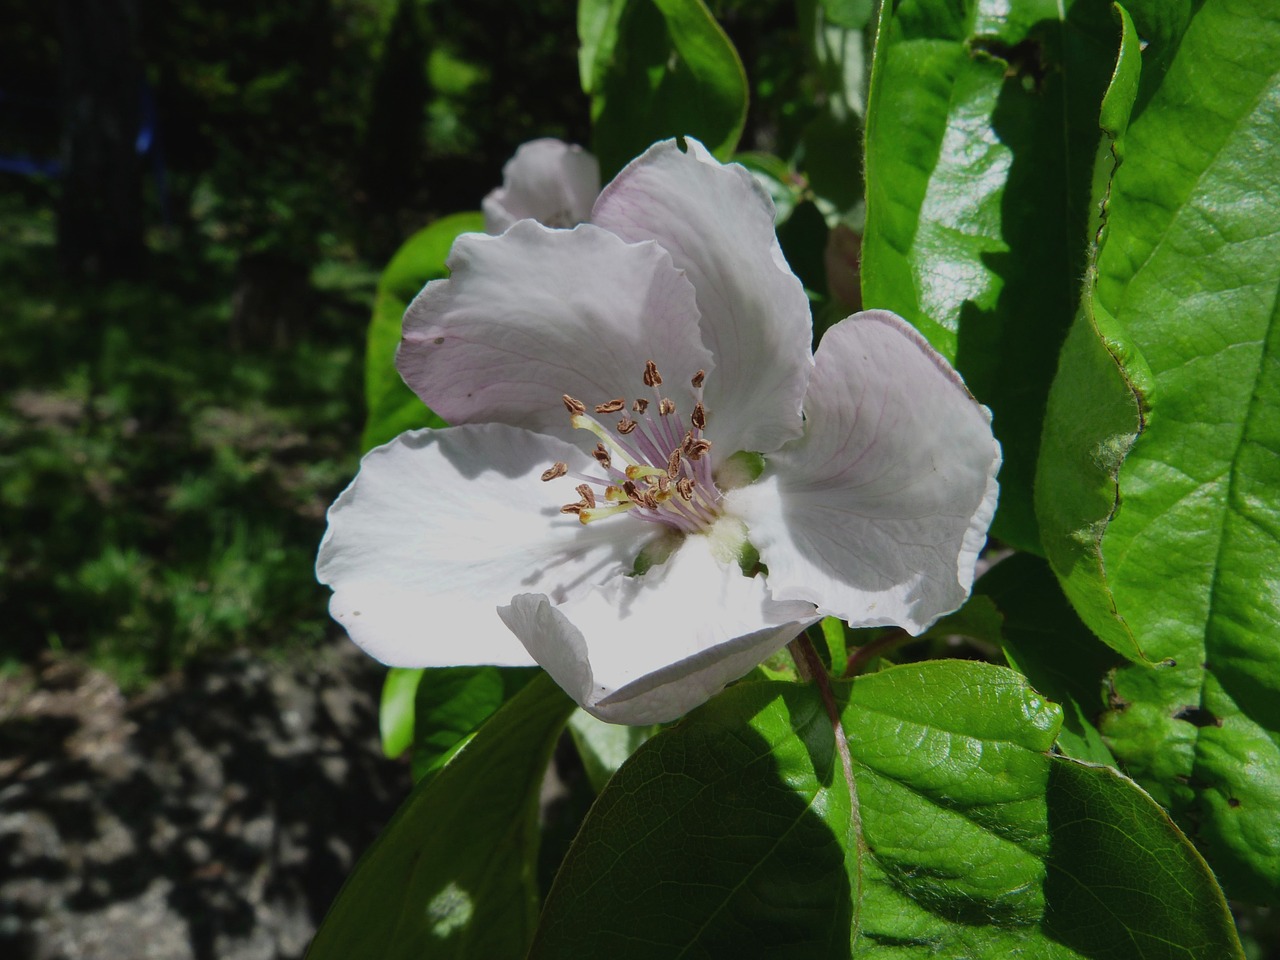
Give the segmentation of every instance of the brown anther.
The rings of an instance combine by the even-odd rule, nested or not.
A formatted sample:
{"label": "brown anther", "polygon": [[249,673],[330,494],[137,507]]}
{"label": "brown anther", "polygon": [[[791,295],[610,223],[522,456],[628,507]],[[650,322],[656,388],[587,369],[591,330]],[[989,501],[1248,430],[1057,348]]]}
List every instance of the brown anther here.
{"label": "brown anther", "polygon": [[629,480],[623,483],[623,491],[632,502],[639,506],[645,506],[643,498],[639,491],[637,486],[634,481]]}
{"label": "brown anther", "polygon": [[676,484],[676,488],[679,495],[686,501],[691,501],[693,497],[694,483],[689,477],[682,477]]}
{"label": "brown anther", "polygon": [[667,477],[673,480],[678,476],[680,470],[681,456],[681,450],[678,448],[673,450],[669,457],[666,465]]}
{"label": "brown anther", "polygon": [[583,501],[587,507],[596,507],[596,499],[594,493],[588,484],[584,483],[577,486],[576,490],[581,496]]}
{"label": "brown anther", "polygon": [[582,402],[566,394],[562,396],[562,400],[569,413],[573,416],[577,416],[585,413],[586,407]]}
{"label": "brown anther", "polygon": [[663,380],[654,361],[649,359],[646,363],[643,378],[644,385],[651,387],[661,385]]}
{"label": "brown anther", "polygon": [[691,383],[694,388],[701,388],[705,379],[705,371],[700,368],[691,380]]}
{"label": "brown anther", "polygon": [[650,401],[643,398],[636,398],[632,405],[632,411],[643,415],[646,411]]}
{"label": "brown anther", "polygon": [[620,434],[625,435],[629,434],[635,430],[638,425],[637,421],[633,420],[628,417],[625,417],[617,423],[617,429]]}
{"label": "brown anther", "polygon": [[621,411],[625,406],[625,400],[622,398],[616,398],[604,403],[596,405],[594,409],[597,414],[606,414]]}
{"label": "brown anther", "polygon": [[642,496],[643,503],[646,508],[653,510],[657,510],[659,506],[657,499],[651,491],[645,491]]}
{"label": "brown anther", "polygon": [[567,463],[561,461],[557,461],[548,469],[541,474],[541,480],[545,482],[564,476],[567,472]]}
{"label": "brown anther", "polygon": [[603,466],[607,469],[611,466],[611,455],[603,443],[598,443],[592,452],[592,456]]}
{"label": "brown anther", "polygon": [[692,442],[687,452],[689,459],[697,461],[709,451],[711,447],[711,442],[704,439],[697,439]]}
{"label": "brown anther", "polygon": [[661,398],[659,406],[659,411],[661,415],[671,415],[675,413],[677,408],[674,402],[669,398]]}
{"label": "brown anther", "polygon": [[695,441],[691,430],[686,432],[686,434],[681,443],[681,447],[680,448],[687,457]]}
{"label": "brown anther", "polygon": [[694,427],[700,430],[704,429],[706,424],[706,416],[705,409],[702,403],[697,403],[694,408],[691,414],[690,419]]}
{"label": "brown anther", "polygon": [[671,479],[664,475],[657,478],[657,488],[660,495],[667,496],[669,495],[671,484]]}
{"label": "brown anther", "polygon": [[582,502],[566,504],[560,508],[560,513],[564,514],[579,515],[581,512],[587,505]]}

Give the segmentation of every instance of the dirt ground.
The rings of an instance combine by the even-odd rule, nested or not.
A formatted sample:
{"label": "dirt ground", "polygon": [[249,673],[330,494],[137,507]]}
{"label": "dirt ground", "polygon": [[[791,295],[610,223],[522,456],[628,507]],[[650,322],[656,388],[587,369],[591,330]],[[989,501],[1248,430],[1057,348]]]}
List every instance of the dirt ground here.
{"label": "dirt ground", "polygon": [[334,640],[333,647],[292,664],[271,662],[244,654],[191,667],[134,698],[126,698],[107,675],[56,659],[0,682],[0,956],[13,960],[265,960],[300,957],[355,860],[381,829],[411,785],[407,766],[383,759],[377,740],[377,707],[382,671],[347,642]]}

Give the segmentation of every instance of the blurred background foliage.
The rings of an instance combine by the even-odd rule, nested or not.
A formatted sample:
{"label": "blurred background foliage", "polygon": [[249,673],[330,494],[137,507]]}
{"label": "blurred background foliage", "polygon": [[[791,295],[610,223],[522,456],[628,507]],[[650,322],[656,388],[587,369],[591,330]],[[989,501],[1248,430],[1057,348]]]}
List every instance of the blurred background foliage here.
{"label": "blurred background foliage", "polygon": [[[3,661],[13,666],[51,651],[84,655],[136,684],[199,655],[247,645],[286,652],[326,636],[325,595],[311,570],[327,504],[355,472],[362,420],[362,351],[377,275],[406,237],[442,215],[476,208],[519,143],[541,135],[590,144],[593,105],[580,86],[576,5],[553,0],[303,0],[265,4],[65,0],[49,4],[0,0],[0,392],[0,606],[4,613]],[[722,0],[708,5],[747,64],[751,102],[739,148],[757,163],[775,183],[787,252],[820,301],[828,226],[855,205],[857,190],[812,191],[798,171],[814,138],[843,138],[855,181],[861,109],[849,80],[847,51],[831,48],[831,18],[864,24],[871,3]]]}

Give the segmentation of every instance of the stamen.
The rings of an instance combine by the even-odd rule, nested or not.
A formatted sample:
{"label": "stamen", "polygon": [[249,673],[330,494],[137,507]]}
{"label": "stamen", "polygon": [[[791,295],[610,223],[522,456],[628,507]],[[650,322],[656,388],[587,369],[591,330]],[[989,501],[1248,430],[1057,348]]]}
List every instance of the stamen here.
{"label": "stamen", "polygon": [[584,525],[593,521],[622,513],[632,508],[634,504],[628,500],[613,506],[591,509],[584,509],[578,512],[579,519]]}
{"label": "stamen", "polygon": [[[707,531],[721,514],[720,494],[712,475],[711,442],[703,437],[708,415],[700,396],[706,373],[701,369],[691,378],[693,407],[686,425],[674,399],[659,392],[663,379],[653,359],[645,362],[643,381],[652,391],[652,399],[616,397],[595,405],[589,415],[587,406],[567,393],[561,397],[574,427],[592,432],[598,440],[590,454],[603,469],[595,474],[571,471],[566,462],[557,461],[541,475],[544,482],[566,476],[576,479],[579,501],[561,506],[561,513],[577,516],[582,524],[633,510],[635,519],[661,524],[687,535]],[[607,414],[621,414],[611,431]]]}
{"label": "stamen", "polygon": [[635,482],[631,480],[627,480],[622,486],[623,491],[631,502],[639,506],[646,506]]}
{"label": "stamen", "polygon": [[640,464],[628,466],[625,471],[627,477],[632,480],[638,480],[646,478],[654,478],[667,475],[661,468]]}
{"label": "stamen", "polygon": [[668,459],[666,467],[666,476],[674,481],[678,476],[680,471],[681,453],[680,449],[676,448],[671,453]]}

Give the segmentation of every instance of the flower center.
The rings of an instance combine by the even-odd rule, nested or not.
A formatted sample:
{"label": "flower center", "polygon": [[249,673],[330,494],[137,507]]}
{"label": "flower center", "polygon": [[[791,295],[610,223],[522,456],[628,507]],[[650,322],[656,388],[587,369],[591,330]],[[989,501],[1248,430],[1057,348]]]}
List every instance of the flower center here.
{"label": "flower center", "polygon": [[[580,500],[562,506],[561,513],[576,515],[583,524],[624,513],[687,533],[708,531],[720,514],[720,494],[714,483],[710,456],[711,442],[703,437],[707,416],[701,400],[705,373],[701,370],[691,379],[695,403],[686,424],[673,401],[658,391],[663,380],[653,360],[647,361],[642,379],[652,392],[652,399],[636,398],[629,406],[622,396],[596,405],[593,417],[582,402],[565,394],[563,400],[575,428],[590,431],[599,439],[592,454],[600,469],[599,475],[570,473],[566,463],[558,461],[541,475],[544,482],[568,475],[580,482],[576,488]],[[612,431],[597,417],[621,414]]]}

